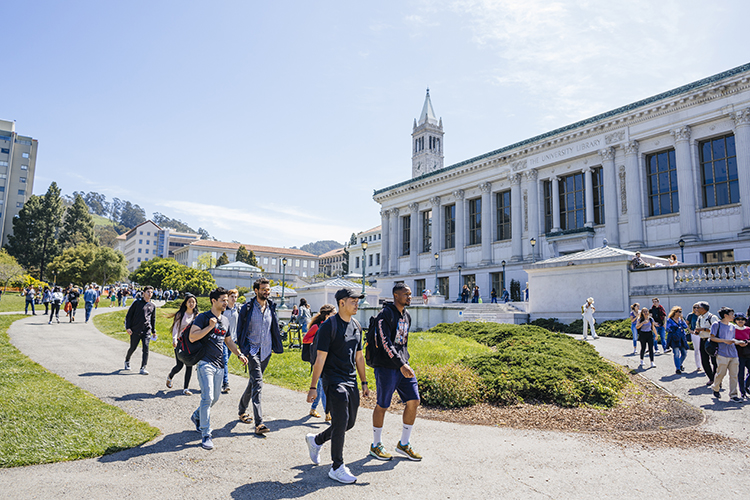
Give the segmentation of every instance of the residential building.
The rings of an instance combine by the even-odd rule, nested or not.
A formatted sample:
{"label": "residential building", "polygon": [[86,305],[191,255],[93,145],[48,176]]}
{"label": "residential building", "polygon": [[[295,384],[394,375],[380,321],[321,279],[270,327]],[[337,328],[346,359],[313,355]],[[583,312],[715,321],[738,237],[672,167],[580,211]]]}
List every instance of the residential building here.
{"label": "residential building", "polygon": [[13,220],[32,194],[33,188],[38,145],[38,141],[28,136],[19,135],[15,128],[15,122],[0,119],[0,227],[2,231],[0,238],[0,247],[6,245],[8,236],[13,233]]}
{"label": "residential building", "polygon": [[[345,260],[345,254],[343,246],[342,248],[335,249],[320,255],[319,258],[319,272],[324,274],[329,277],[332,276],[340,276],[344,274],[343,269],[343,264]],[[348,271],[352,272],[350,266]]]}
{"label": "residential building", "polygon": [[199,234],[179,232],[169,228],[162,228],[151,220],[148,220],[116,238],[117,244],[116,248],[126,256],[128,272],[133,272],[143,262],[149,261],[155,257],[168,258],[173,258],[175,250],[200,239]]}
{"label": "residential building", "polygon": [[381,287],[388,289],[388,282],[403,281],[417,289],[420,282],[433,289],[436,273],[439,292],[454,301],[463,285],[478,285],[485,303],[492,288],[499,290],[516,278],[523,289],[528,276],[522,267],[533,262],[603,246],[635,250],[661,257],[673,253],[689,264],[750,260],[750,63],[692,83],[442,168],[444,124],[435,117],[428,91],[421,116],[412,131],[412,178],[374,192],[374,198],[381,206],[382,228]]}
{"label": "residential building", "polygon": [[[368,276],[376,277],[380,275],[381,259],[381,251],[382,235],[381,226],[377,226],[366,231],[362,231],[356,235],[358,244],[349,248],[349,273],[364,274]],[[362,248],[365,241],[367,244],[367,248],[364,252]]]}

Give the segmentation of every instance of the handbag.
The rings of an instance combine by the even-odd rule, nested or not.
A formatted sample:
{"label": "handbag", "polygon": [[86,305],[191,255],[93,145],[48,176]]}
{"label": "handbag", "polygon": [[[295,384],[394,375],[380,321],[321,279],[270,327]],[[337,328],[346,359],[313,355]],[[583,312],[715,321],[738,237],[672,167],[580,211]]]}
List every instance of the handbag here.
{"label": "handbag", "polygon": [[710,356],[715,357],[718,351],[718,343],[715,342],[710,340],[707,340],[704,346],[704,349],[706,353]]}
{"label": "handbag", "polygon": [[64,305],[64,310],[66,313],[71,311],[72,307],[71,303],[70,302],[66,302],[65,307]]}

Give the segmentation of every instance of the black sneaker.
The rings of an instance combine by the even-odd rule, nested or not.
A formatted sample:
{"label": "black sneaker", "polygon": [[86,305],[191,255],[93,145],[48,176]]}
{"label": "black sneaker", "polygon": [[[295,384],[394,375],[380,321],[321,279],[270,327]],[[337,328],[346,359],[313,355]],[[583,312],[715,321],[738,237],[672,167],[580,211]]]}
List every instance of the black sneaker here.
{"label": "black sneaker", "polygon": [[679,369],[677,369],[675,373],[679,375],[680,374],[683,372]]}
{"label": "black sneaker", "polygon": [[713,391],[713,395],[718,399],[720,398],[720,392],[716,391]]}
{"label": "black sneaker", "polygon": [[739,397],[736,396],[731,398],[731,400],[734,402],[742,402],[742,399]]}
{"label": "black sneaker", "polygon": [[196,418],[194,413],[190,418],[193,423],[195,426],[196,431],[200,433],[200,422],[199,418]]}

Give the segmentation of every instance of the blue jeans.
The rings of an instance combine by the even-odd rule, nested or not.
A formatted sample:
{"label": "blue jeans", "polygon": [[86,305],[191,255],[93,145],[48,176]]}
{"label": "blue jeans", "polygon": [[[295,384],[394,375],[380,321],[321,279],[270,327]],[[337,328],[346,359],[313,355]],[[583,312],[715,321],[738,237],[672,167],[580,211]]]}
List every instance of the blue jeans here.
{"label": "blue jeans", "polygon": [[222,370],[205,361],[201,361],[196,365],[201,394],[200,406],[195,411],[193,415],[199,420],[200,424],[199,428],[203,437],[210,436],[212,432],[210,425],[210,409],[218,400],[221,393],[222,374]]}
{"label": "blue jeans", "polygon": [[[661,344],[664,351],[666,351],[667,347],[667,340],[666,331],[664,326],[656,326],[656,329],[657,335],[661,340]],[[658,345],[655,337],[655,347]]]}
{"label": "blue jeans", "polygon": [[35,306],[33,300],[26,300],[25,303],[25,314],[27,314],[28,313],[29,305],[31,305],[32,313],[33,314],[35,314]]}
{"label": "blue jeans", "polygon": [[491,299],[491,303],[498,303],[497,298],[498,297],[492,297]]}
{"label": "blue jeans", "polygon": [[89,302],[85,302],[85,321],[88,322],[90,318],[92,309],[93,307],[93,303]]}
{"label": "blue jeans", "polygon": [[222,387],[229,387],[228,372],[228,367],[229,359],[231,355],[231,352],[226,344],[223,345],[224,374],[223,376]]}
{"label": "blue jeans", "polygon": [[687,355],[687,350],[683,347],[677,348],[676,346],[673,350],[673,356],[676,370],[681,370]]}
{"label": "blue jeans", "polygon": [[323,389],[322,378],[319,378],[317,385],[317,395],[311,406],[311,410],[315,410],[320,402],[325,413],[326,411],[326,397],[325,392]]}
{"label": "blue jeans", "polygon": [[637,348],[638,338],[638,332],[636,328],[636,323],[634,322],[635,323],[631,323],[631,329],[633,342],[634,350]]}

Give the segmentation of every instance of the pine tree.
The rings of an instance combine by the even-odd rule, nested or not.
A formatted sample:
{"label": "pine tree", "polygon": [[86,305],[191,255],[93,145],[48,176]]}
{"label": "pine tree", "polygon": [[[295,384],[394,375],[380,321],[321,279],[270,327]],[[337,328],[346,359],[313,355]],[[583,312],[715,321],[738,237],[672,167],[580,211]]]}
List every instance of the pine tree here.
{"label": "pine tree", "polygon": [[73,203],[66,212],[62,230],[59,239],[61,245],[65,248],[71,248],[83,243],[96,243],[96,238],[94,232],[94,223],[85,201],[81,195],[77,194]]}
{"label": "pine tree", "polygon": [[221,265],[230,264],[229,259],[226,253],[222,253],[222,254],[216,261],[216,267],[223,266]]}
{"label": "pine tree", "polygon": [[238,249],[236,256],[236,261],[241,262],[257,267],[258,265],[257,259],[253,251],[248,251],[243,244]]}

